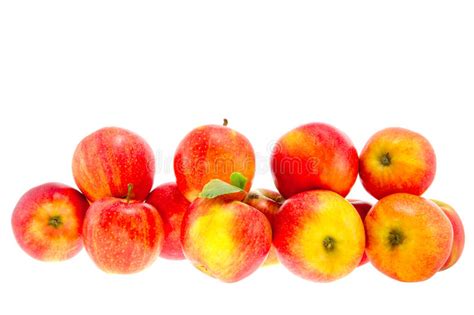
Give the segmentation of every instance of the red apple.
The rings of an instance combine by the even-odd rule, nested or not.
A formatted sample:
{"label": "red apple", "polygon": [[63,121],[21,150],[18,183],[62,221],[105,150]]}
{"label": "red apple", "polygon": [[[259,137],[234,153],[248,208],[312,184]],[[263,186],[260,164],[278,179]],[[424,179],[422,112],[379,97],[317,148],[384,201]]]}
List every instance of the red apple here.
{"label": "red apple", "polygon": [[269,189],[263,188],[258,188],[260,189],[256,189],[256,192],[272,200],[281,205],[285,200],[282,195],[278,192]]}
{"label": "red apple", "polygon": [[80,189],[91,202],[106,197],[124,198],[127,194],[129,183],[134,186],[132,199],[141,201],[146,198],[152,187],[155,170],[155,158],[151,148],[144,139],[132,132],[124,129],[112,127],[101,129],[84,138],[78,145],[74,154],[72,168],[75,181]]}
{"label": "red apple", "polygon": [[181,226],[183,217],[190,204],[188,200],[181,194],[176,184],[177,183],[166,183],[157,187],[151,192],[146,201],[157,209],[163,221],[165,236],[162,250],[160,256],[169,259],[185,259],[180,242]]}
{"label": "red apple", "polygon": [[321,190],[314,190],[297,194],[286,200],[274,219],[273,230],[273,243],[277,251],[279,260],[293,273],[303,278],[318,282],[329,282],[343,277],[347,275],[358,266],[364,253],[365,243],[364,227],[359,215],[352,205],[342,197],[334,192]]}
{"label": "red apple", "polygon": [[[265,189],[257,189],[248,193],[244,201],[247,204],[262,212],[267,218],[272,225],[273,221],[275,215],[280,211],[281,206],[284,201],[283,197],[278,193],[271,190]],[[279,263],[276,250],[273,245],[272,246],[269,253],[263,265],[264,267],[274,265]]]}
{"label": "red apple", "polygon": [[436,171],[436,157],[433,148],[426,138],[415,132],[401,128],[388,128],[378,132],[371,137],[363,149],[360,156],[360,175],[362,183],[366,190],[375,198],[380,199],[386,196],[397,193],[407,193],[415,195],[421,195],[426,191],[433,181]]}
{"label": "red apple", "polygon": [[85,197],[78,191],[65,185],[57,183],[49,183],[33,188],[23,195],[16,206],[12,215],[12,226],[15,237],[21,248],[27,253],[34,258],[45,261],[57,261],[69,259],[77,254],[82,249],[81,231],[83,223],[83,219],[89,205]]}
{"label": "red apple", "polygon": [[257,189],[248,193],[243,202],[255,208],[260,211],[266,216],[270,223],[272,223],[275,215],[279,212],[280,208],[284,201],[283,197],[279,193],[275,192],[265,189]]}
{"label": "red apple", "polygon": [[190,132],[181,142],[176,151],[174,159],[174,169],[178,187],[183,195],[190,201],[194,201],[207,183],[214,179],[219,179],[226,182],[229,182],[230,175],[235,172],[243,174],[248,180],[244,190],[249,191],[255,171],[255,156],[254,151],[250,143],[246,137],[232,129],[228,128],[225,122],[225,126],[208,125],[197,128]]}
{"label": "red apple", "polygon": [[[369,212],[373,205],[370,203],[365,201],[350,199],[348,201],[353,205],[359,214],[362,220],[363,221],[364,221],[367,214]],[[361,266],[365,264],[369,261],[367,255],[364,250],[364,253],[361,260],[359,264],[359,266]]]}
{"label": "red apple", "polygon": [[260,267],[266,258],[271,246],[272,238],[271,226],[263,213],[244,203],[237,201],[230,201],[222,198],[206,199],[199,198],[192,203],[184,217],[182,228],[181,241],[185,255],[193,264],[197,268],[203,272],[224,282],[236,282],[248,276]]}
{"label": "red apple", "polygon": [[451,222],[453,229],[453,245],[450,256],[440,271],[448,269],[454,265],[458,261],[462,254],[464,247],[465,237],[463,224],[459,216],[452,206],[441,201],[435,200],[431,200],[434,202],[441,208]]}
{"label": "red apple", "polygon": [[97,266],[104,271],[110,273],[127,274],[141,271],[154,262],[161,250],[163,244],[164,234],[163,223],[157,210],[151,205],[140,202],[114,198],[105,198],[93,203],[88,210],[84,221],[83,236],[86,250]]}
{"label": "red apple", "polygon": [[343,196],[347,195],[355,182],[358,172],[358,157],[356,149],[349,138],[339,130],[329,125],[321,123],[310,123],[292,130],[280,138],[274,148],[271,158],[271,167],[275,185],[284,198],[288,198],[297,193],[315,189],[325,189],[334,191]]}

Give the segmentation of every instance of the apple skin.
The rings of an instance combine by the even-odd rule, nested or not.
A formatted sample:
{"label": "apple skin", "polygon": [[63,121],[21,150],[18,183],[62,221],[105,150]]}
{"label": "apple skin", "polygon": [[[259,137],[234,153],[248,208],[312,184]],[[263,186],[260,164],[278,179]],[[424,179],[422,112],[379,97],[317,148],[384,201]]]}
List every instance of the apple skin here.
{"label": "apple skin", "polygon": [[359,169],[362,183],[366,190],[377,199],[396,193],[407,193],[421,196],[429,187],[434,179],[436,171],[436,158],[434,150],[428,140],[418,133],[402,128],[388,128],[378,132],[371,137],[361,152]]}
{"label": "apple skin", "polygon": [[331,191],[314,190],[297,194],[285,201],[280,211],[275,217],[273,228],[273,243],[277,251],[280,262],[295,274],[305,279],[317,282],[330,282],[346,276],[359,265],[365,248],[365,239],[363,222],[355,209],[349,202],[339,195]]}
{"label": "apple skin", "polygon": [[284,201],[283,197],[279,193],[265,189],[257,189],[248,193],[243,202],[255,208],[263,213],[267,218],[272,225],[274,217],[280,210],[280,208]]}
{"label": "apple skin", "polygon": [[453,229],[453,245],[450,256],[440,271],[448,269],[454,265],[458,261],[462,254],[464,248],[465,238],[464,228],[461,219],[453,207],[446,203],[441,201],[432,199],[432,201],[437,204],[443,211],[451,222]]}
{"label": "apple skin", "polygon": [[[244,201],[247,204],[262,212],[273,226],[273,220],[275,215],[279,212],[280,208],[284,201],[283,197],[277,192],[271,190],[265,189],[257,189],[248,193]],[[279,263],[277,255],[276,250],[272,244],[272,246],[269,253],[263,265],[261,266],[265,267],[275,265]]]}
{"label": "apple skin", "polygon": [[247,178],[248,180],[244,190],[249,191],[255,172],[255,156],[254,151],[250,143],[246,137],[232,129],[225,126],[211,125],[206,125],[201,127],[196,128],[186,135],[177,148],[174,159],[174,169],[178,186],[181,192],[190,202],[194,201],[207,183],[213,179],[219,179],[229,183],[232,172],[239,172]]}
{"label": "apple skin", "polygon": [[289,131],[278,140],[272,152],[271,159],[271,168],[274,181],[278,190],[285,199],[300,192],[317,189],[325,189],[333,191],[343,196],[347,195],[355,182],[358,174],[358,157],[357,152],[352,142],[345,134],[334,127],[323,123],[310,123]]}
{"label": "apple skin", "polygon": [[84,246],[89,255],[97,266],[106,273],[126,274],[135,273],[144,269],[154,262],[161,250],[164,238],[164,227],[158,211],[151,205],[140,202],[114,198],[105,198],[91,204],[85,216],[83,231]]}
{"label": "apple skin", "polygon": [[448,218],[436,204],[419,196],[409,194],[399,193],[383,198],[370,210],[365,219],[367,242],[366,252],[373,266],[386,275],[394,279],[404,282],[415,282],[427,280],[441,269],[450,255],[453,242],[453,228]]}
{"label": "apple skin", "polygon": [[176,183],[172,182],[160,185],[151,192],[146,201],[157,209],[163,221],[165,236],[163,246],[160,255],[162,258],[178,260],[185,259],[182,249],[180,239],[182,221],[185,213],[191,203],[180,193]]}
{"label": "apple skin", "polygon": [[265,260],[271,247],[272,239],[271,226],[264,214],[247,204],[237,201],[230,201],[222,198],[206,199],[199,198],[192,203],[184,217],[182,228],[181,241],[185,255],[196,268],[208,275],[227,283],[239,281],[250,275],[260,267]]}
{"label": "apple skin", "polygon": [[15,238],[22,249],[33,258],[43,261],[60,261],[69,259],[76,255],[82,248],[81,232],[83,223],[84,216],[89,206],[89,204],[84,196],[78,191],[68,186],[58,183],[48,183],[33,188],[23,195],[17,204],[13,212],[11,222]]}
{"label": "apple skin", "polygon": [[283,196],[280,193],[273,190],[268,189],[264,188],[258,188],[260,189],[256,189],[256,192],[268,198],[281,205],[285,200]]}
{"label": "apple skin", "polygon": [[[366,216],[370,210],[373,206],[371,203],[365,201],[353,199],[348,199],[348,200],[355,208],[359,214],[362,220],[363,221],[364,221]],[[367,255],[364,250],[364,253],[361,260],[359,264],[359,266],[365,265],[369,261]]]}
{"label": "apple skin", "polygon": [[74,154],[72,166],[75,181],[79,188],[91,202],[107,197],[123,198],[127,195],[129,183],[133,185],[132,199],[140,201],[144,200],[152,188],[155,171],[155,159],[153,151],[143,138],[132,132],[124,129],[113,127],[99,129],[82,140],[77,147]]}

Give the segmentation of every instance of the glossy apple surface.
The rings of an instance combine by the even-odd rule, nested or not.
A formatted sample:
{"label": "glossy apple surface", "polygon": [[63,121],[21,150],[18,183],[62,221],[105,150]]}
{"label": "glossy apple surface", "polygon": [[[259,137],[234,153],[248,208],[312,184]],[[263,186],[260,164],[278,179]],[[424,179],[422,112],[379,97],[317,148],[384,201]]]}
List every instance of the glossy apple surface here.
{"label": "glossy apple surface", "polygon": [[175,259],[180,260],[185,258],[182,249],[180,240],[182,220],[190,204],[188,200],[181,194],[175,182],[163,184],[157,187],[151,192],[146,201],[157,209],[163,221],[165,236],[162,250],[161,251],[160,256],[167,259]]}
{"label": "glossy apple surface", "polygon": [[243,190],[248,191],[255,173],[255,156],[254,151],[250,143],[246,137],[234,130],[226,126],[210,125],[206,125],[192,130],[180,143],[176,151],[174,159],[174,168],[177,184],[181,192],[190,202],[194,201],[207,183],[214,179],[219,179],[228,183],[232,173],[239,172],[248,179],[247,183]]}
{"label": "glossy apple surface", "polygon": [[198,199],[193,202],[185,215],[182,228],[181,241],[185,255],[193,264],[197,268],[203,272],[224,282],[234,282],[242,280],[258,269],[266,258],[271,247],[272,239],[271,226],[264,214],[247,204],[237,201],[230,201],[220,198],[213,199]]}
{"label": "glossy apple surface", "polygon": [[78,145],[74,154],[72,166],[74,178],[78,186],[91,202],[106,197],[126,198],[129,184],[133,184],[132,199],[141,201],[145,199],[152,188],[155,171],[155,159],[153,151],[143,138],[132,132],[121,128],[111,127],[101,129],[84,138]]}
{"label": "glossy apple surface", "polygon": [[380,199],[386,196],[397,193],[407,193],[417,195],[421,195],[426,191],[433,181],[436,173],[436,157],[433,148],[426,138],[419,134],[410,130],[401,128],[388,128],[378,132],[371,137],[363,149],[360,156],[360,178],[365,189],[375,198]]}
{"label": "glossy apple surface", "polygon": [[400,193],[387,196],[382,199],[370,210],[365,219],[367,242],[366,253],[373,266],[386,275],[394,279],[404,282],[417,282],[429,279],[442,268],[450,255],[453,243],[453,228],[448,218],[436,204],[419,196],[408,194]]}
{"label": "glossy apple surface", "polygon": [[305,191],[319,189],[331,190],[343,196],[347,195],[355,182],[358,172],[358,157],[357,152],[352,142],[344,133],[332,126],[322,123],[310,123],[289,131],[278,140],[271,155],[271,168],[275,185],[283,197],[287,199],[293,195]]}
{"label": "glossy apple surface", "polygon": [[364,227],[361,219],[355,208],[341,196],[331,191],[315,190],[297,194],[285,201],[280,211],[275,217],[273,228],[273,243],[277,251],[280,262],[295,274],[305,279],[317,282],[329,282],[342,278],[354,270],[360,263],[365,247],[365,240]]}
{"label": "glossy apple surface", "polygon": [[83,234],[85,248],[91,258],[99,268],[108,273],[128,274],[138,272],[144,269],[154,262],[161,250],[164,238],[164,230],[162,221],[158,212],[153,206],[145,203],[114,198],[105,198],[91,204],[84,221]]}
{"label": "glossy apple surface", "polygon": [[23,250],[32,257],[44,261],[59,261],[71,258],[77,254],[82,248],[82,243],[81,234],[84,217],[89,205],[85,197],[78,191],[68,186],[58,183],[48,183],[33,188],[23,195],[17,204],[13,212],[11,221],[14,234],[18,243]]}

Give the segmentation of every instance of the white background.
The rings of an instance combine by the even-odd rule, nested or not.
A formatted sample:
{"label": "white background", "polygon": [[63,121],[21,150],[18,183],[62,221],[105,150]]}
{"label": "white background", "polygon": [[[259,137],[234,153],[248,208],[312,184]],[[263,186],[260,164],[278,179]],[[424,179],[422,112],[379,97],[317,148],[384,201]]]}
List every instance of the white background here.
{"label": "white background", "polygon": [[[473,249],[470,240],[474,227],[473,176],[473,115],[468,112],[474,103],[474,7],[467,1],[327,1],[323,3],[292,1],[119,1],[4,1],[0,2],[0,303],[0,314],[169,314],[178,313],[231,314],[351,314],[472,313]],[[11,213],[19,197],[31,187],[49,181],[60,181],[72,186],[71,161],[76,144],[85,136],[99,127],[115,125],[131,129],[147,139],[158,155],[156,184],[174,179],[170,169],[174,151],[180,139],[193,128],[203,124],[220,123],[225,116],[231,126],[249,137],[258,155],[258,171],[254,187],[273,187],[268,167],[269,148],[274,141],[285,132],[303,123],[318,121],[328,122],[343,130],[351,137],[359,151],[370,136],[379,129],[390,126],[406,127],[422,133],[432,142],[438,156],[438,172],[434,183],[425,195],[452,203],[463,219],[467,235],[465,253],[457,265],[423,283],[405,284],[389,279],[367,264],[343,279],[329,284],[313,283],[297,278],[280,266],[261,270],[238,284],[223,284],[198,272],[187,262],[158,261],[144,273],[128,276],[107,275],[97,269],[84,251],[68,262],[47,264],[35,261],[21,251],[14,241],[10,224]],[[370,199],[358,182],[349,197]]]}

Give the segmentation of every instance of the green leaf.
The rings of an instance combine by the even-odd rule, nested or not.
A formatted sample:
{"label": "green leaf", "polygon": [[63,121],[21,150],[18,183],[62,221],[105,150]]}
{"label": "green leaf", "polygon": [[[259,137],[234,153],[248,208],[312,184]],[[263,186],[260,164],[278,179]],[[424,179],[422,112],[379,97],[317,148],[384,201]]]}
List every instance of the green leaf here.
{"label": "green leaf", "polygon": [[205,185],[202,191],[199,196],[199,197],[203,198],[207,198],[211,199],[223,195],[239,192],[243,191],[242,189],[236,186],[230,184],[219,179],[213,179]]}
{"label": "green leaf", "polygon": [[235,186],[241,189],[242,190],[244,189],[246,185],[248,180],[244,175],[239,172],[233,172],[230,177],[230,181],[231,185]]}

